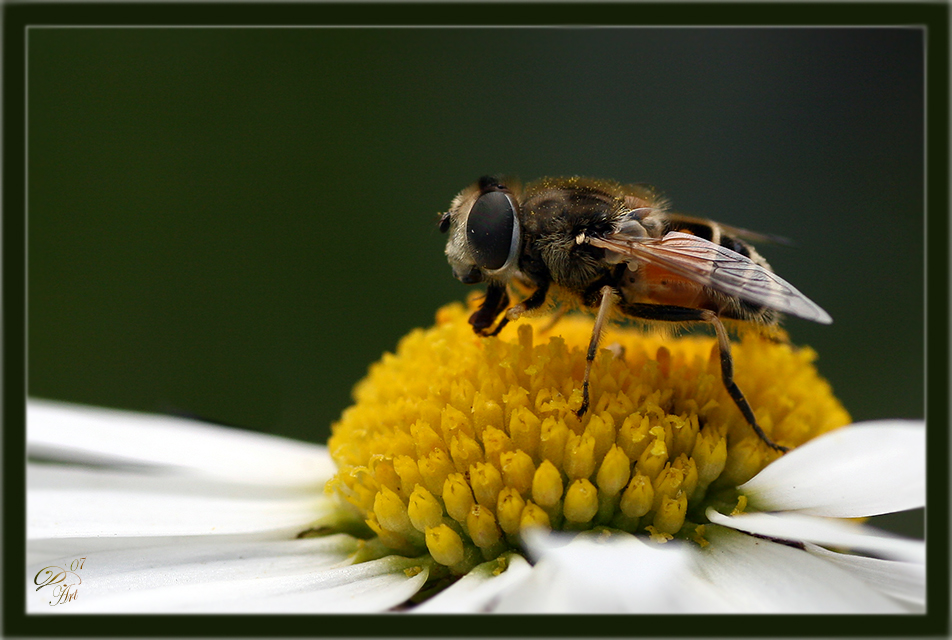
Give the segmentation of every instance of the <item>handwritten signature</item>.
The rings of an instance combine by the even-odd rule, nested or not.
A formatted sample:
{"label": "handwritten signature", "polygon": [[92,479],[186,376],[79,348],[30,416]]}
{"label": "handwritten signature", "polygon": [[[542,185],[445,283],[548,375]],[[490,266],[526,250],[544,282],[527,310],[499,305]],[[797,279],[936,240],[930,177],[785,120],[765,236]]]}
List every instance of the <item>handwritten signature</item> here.
{"label": "handwritten signature", "polygon": [[83,582],[77,572],[82,569],[86,558],[82,557],[73,560],[70,564],[68,569],[59,566],[51,565],[39,570],[34,578],[34,583],[37,591],[49,586],[52,586],[52,598],[49,602],[50,606],[54,606],[76,600],[78,593],[78,585]]}

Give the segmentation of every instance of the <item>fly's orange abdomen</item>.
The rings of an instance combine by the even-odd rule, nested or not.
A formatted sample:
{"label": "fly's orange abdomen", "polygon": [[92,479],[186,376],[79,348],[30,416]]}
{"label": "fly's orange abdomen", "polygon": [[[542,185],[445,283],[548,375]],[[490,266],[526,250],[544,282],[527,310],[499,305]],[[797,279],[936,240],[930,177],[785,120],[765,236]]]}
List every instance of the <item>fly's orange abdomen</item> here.
{"label": "fly's orange abdomen", "polygon": [[686,279],[667,270],[662,267],[649,263],[641,266],[645,291],[649,299],[656,304],[671,305],[692,308],[700,308],[706,299],[702,285]]}

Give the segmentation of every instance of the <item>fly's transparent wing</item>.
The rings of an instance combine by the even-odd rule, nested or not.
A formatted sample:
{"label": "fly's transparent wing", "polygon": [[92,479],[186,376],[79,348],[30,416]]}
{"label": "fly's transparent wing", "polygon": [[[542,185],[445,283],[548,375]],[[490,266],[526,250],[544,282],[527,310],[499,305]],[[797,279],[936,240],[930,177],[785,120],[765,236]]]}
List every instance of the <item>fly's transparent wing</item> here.
{"label": "fly's transparent wing", "polygon": [[670,232],[660,239],[628,236],[624,234],[613,234],[603,238],[589,237],[585,240],[593,245],[610,250],[633,259],[658,265],[675,274],[730,295],[792,315],[824,324],[832,323],[832,319],[826,312],[790,284],[771,271],[757,264],[741,254],[694,235],[677,232]]}
{"label": "fly's transparent wing", "polygon": [[[739,239],[754,243],[770,243],[793,246],[794,242],[788,238],[774,234],[752,231],[738,227],[731,226],[720,222],[715,222],[716,226],[725,234]],[[672,228],[677,228],[677,223],[684,222],[709,226],[713,223],[710,220],[689,216],[674,212],[668,211],[665,215],[668,220],[673,224]]]}

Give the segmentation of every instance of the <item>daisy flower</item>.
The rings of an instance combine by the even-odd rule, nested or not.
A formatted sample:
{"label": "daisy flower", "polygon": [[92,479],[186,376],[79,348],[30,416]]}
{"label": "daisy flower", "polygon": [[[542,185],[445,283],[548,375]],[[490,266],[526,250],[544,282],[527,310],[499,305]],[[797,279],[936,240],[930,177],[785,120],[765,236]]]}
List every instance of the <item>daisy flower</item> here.
{"label": "daisy flower", "polygon": [[667,338],[621,327],[608,332],[592,373],[590,410],[580,419],[576,416],[591,319],[565,317],[552,329],[543,320],[524,319],[499,339],[475,337],[459,304],[440,309],[435,327],[413,331],[354,388],[355,404],[344,411],[326,448],[178,419],[34,400],[28,404],[28,613],[245,612],[630,612],[904,613],[924,610],[924,543],[881,533],[856,519],[924,506],[924,426],[898,421],[854,425],[814,366],[815,352],[750,334],[733,347],[736,377],[769,438],[794,450],[781,456],[755,436],[722,387],[714,340],[700,337]]}

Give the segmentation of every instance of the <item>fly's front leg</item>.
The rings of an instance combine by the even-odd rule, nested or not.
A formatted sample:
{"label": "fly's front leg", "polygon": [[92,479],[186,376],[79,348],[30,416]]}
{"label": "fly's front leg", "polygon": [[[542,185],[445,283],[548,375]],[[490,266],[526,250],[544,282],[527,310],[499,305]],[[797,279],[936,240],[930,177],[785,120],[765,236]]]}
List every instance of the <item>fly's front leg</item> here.
{"label": "fly's front leg", "polygon": [[492,336],[497,335],[510,320],[515,320],[524,313],[535,309],[541,306],[545,301],[547,293],[550,284],[546,283],[541,285],[525,300],[507,310],[505,315],[495,329],[487,335]]}
{"label": "fly's front leg", "polygon": [[[469,322],[473,327],[475,333],[482,335],[495,335],[500,330],[501,326],[491,333],[487,331],[499,314],[503,312],[510,301],[504,285],[491,282],[487,287],[487,291],[479,308],[470,315]],[[505,317],[500,325],[506,324]]]}
{"label": "fly's front leg", "polygon": [[600,303],[586,358],[586,366],[583,381],[583,396],[582,405],[576,413],[578,417],[584,415],[589,405],[589,381],[592,365],[598,349],[598,345],[610,312],[618,295],[612,286],[603,286],[600,290]]}
{"label": "fly's front leg", "polygon": [[638,303],[622,303],[621,309],[627,315],[648,320],[679,322],[705,322],[713,325],[717,336],[723,384],[736,405],[760,439],[770,447],[778,451],[785,452],[790,449],[775,443],[766,435],[758,424],[750,405],[733,379],[733,365],[728,334],[716,312],[669,305],[657,305]]}

